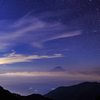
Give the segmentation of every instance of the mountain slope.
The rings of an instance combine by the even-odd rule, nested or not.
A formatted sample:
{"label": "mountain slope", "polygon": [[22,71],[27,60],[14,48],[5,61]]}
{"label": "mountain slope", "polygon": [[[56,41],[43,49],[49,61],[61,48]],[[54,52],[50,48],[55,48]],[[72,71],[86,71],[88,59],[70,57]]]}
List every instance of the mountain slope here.
{"label": "mountain slope", "polygon": [[45,93],[45,97],[52,98],[54,100],[95,100],[95,99],[100,93],[100,83],[94,82],[85,82],[80,84],[67,87],[59,87],[56,89],[46,94]]}
{"label": "mountain slope", "polygon": [[11,93],[7,90],[4,90],[0,85],[0,100],[9,100],[7,99],[12,100],[21,100],[17,98]]}
{"label": "mountain slope", "polygon": [[34,94],[27,96],[21,96],[17,94],[13,93],[11,93],[7,90],[3,89],[0,85],[0,100],[52,100],[50,99],[38,94]]}

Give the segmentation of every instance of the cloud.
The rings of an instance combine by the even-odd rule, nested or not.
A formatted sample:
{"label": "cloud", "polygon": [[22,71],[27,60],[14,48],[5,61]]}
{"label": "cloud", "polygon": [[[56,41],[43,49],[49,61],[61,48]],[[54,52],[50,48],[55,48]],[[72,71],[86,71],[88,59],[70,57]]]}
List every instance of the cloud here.
{"label": "cloud", "polygon": [[65,79],[68,80],[89,80],[87,81],[92,80],[90,81],[95,80],[100,80],[100,75],[98,75],[94,74],[96,75],[87,74],[89,75],[80,73],[75,73],[61,72],[7,72],[9,73],[0,74],[0,76],[14,77],[53,77],[51,78],[56,77],[57,77],[61,78],[65,80]]}
{"label": "cloud", "polygon": [[10,54],[5,54],[4,57],[0,57],[0,64],[11,64],[21,62],[30,62],[34,59],[40,59],[49,58],[47,59],[51,58],[54,58],[63,57],[62,54],[55,54],[51,56],[45,55],[40,56],[38,55],[32,55],[26,56],[19,54],[15,54],[15,52],[14,52]]}
{"label": "cloud", "polygon": [[[9,23],[4,23],[7,24],[7,28],[3,29],[5,30],[0,31],[0,36],[1,34],[0,41],[0,45],[1,43],[0,48],[1,49],[5,49],[9,46],[13,44],[14,46],[16,43],[17,41],[17,43],[20,42],[20,39],[18,41],[18,38],[20,38],[23,40],[21,42],[26,42],[24,41],[28,39],[27,36],[25,40],[25,38],[23,39],[21,38],[24,37],[25,34],[28,35],[28,32],[33,32],[35,30],[42,28],[44,25],[44,23],[39,20],[38,20],[34,18],[29,19],[31,18],[29,17],[27,18],[22,18],[18,21],[11,23],[7,22]],[[35,34],[34,32],[33,37]],[[34,41],[34,36],[33,39]],[[13,40],[13,43],[12,42]]]}
{"label": "cloud", "polygon": [[35,47],[42,48],[44,46],[42,44],[37,42],[34,42],[30,44]]}
{"label": "cloud", "polygon": [[[31,46],[41,48],[43,47],[44,42],[50,41],[56,39],[67,37],[76,36],[76,35],[80,35],[82,34],[81,30],[75,30],[69,31],[69,27],[68,26],[63,24],[60,22],[52,22],[50,23],[45,21],[41,19],[39,15],[35,17],[30,15],[31,14],[27,14],[27,15],[23,17],[18,20],[14,21],[3,20],[3,22],[1,19],[0,24],[1,25],[3,26],[1,27],[0,28],[0,51],[7,50],[7,48],[8,48],[18,45],[27,43],[28,44]],[[45,16],[44,17],[46,20]]]}
{"label": "cloud", "polygon": [[39,82],[40,83],[57,82],[55,83],[59,82],[78,81],[100,81],[100,74],[97,72],[100,72],[100,69],[92,69],[90,70],[85,70],[82,72],[75,71],[73,72],[63,71],[65,72],[54,72],[40,71],[42,72],[38,71],[30,71],[32,72],[28,71],[15,71],[17,72],[12,71],[0,73],[0,79],[4,81],[1,82],[4,84],[8,83],[6,84],[10,83],[10,84],[12,83],[17,84],[15,83],[19,83],[19,79],[21,84],[22,82],[26,83],[30,83],[37,82],[35,83]]}
{"label": "cloud", "polygon": [[82,71],[78,72],[81,74],[92,75],[99,75],[100,77],[100,68],[93,68],[92,70]]}
{"label": "cloud", "polygon": [[59,35],[52,38],[47,39],[42,42],[49,41],[56,39],[64,38],[69,37],[80,35],[82,34],[81,31],[82,30],[77,30],[79,31],[68,32],[70,33],[64,33]]}
{"label": "cloud", "polygon": [[5,51],[6,50],[6,46],[7,48],[8,46],[13,44],[9,43],[11,44],[7,43],[0,43],[0,51]]}

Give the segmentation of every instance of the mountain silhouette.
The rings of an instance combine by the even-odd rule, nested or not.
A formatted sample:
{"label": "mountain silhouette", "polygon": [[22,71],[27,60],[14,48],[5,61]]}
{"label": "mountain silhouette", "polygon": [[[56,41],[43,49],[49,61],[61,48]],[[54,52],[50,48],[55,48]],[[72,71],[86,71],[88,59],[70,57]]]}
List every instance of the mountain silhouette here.
{"label": "mountain silhouette", "polygon": [[[85,83],[81,83],[76,85],[66,87],[62,86],[55,89],[56,90],[51,91],[43,96],[39,94],[34,94],[26,96],[22,96],[18,94],[12,93],[7,90],[3,89],[0,85],[0,100],[100,100],[100,83],[94,82],[83,82]],[[49,99],[50,98],[52,99]]]}
{"label": "mountain silhouette", "polygon": [[66,70],[59,66],[56,67],[51,70],[51,72],[61,72],[59,71],[63,72],[61,71],[66,71]]}
{"label": "mountain silhouette", "polygon": [[0,85],[0,100],[53,100],[51,99],[50,99],[39,94],[34,94],[27,96],[22,96],[18,94],[12,93],[7,90],[3,89]]}
{"label": "mountain silhouette", "polygon": [[11,93],[7,90],[4,90],[0,85],[0,100],[9,100],[7,99],[12,100],[21,100],[16,97]]}
{"label": "mountain silhouette", "polygon": [[[76,85],[66,87],[62,86],[55,89],[56,90],[51,91],[43,96],[50,98],[54,100],[96,100],[96,99],[96,98],[100,93],[100,83],[94,82],[83,82],[85,83],[81,83]],[[97,100],[100,100],[100,99],[97,99]],[[100,98],[99,96],[98,98]]]}

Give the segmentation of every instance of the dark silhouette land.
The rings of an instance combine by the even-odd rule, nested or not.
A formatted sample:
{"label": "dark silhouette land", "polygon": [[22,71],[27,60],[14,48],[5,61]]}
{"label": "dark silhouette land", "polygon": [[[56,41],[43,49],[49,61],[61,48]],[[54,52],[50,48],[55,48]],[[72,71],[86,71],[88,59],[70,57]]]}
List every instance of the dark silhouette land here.
{"label": "dark silhouette land", "polygon": [[63,87],[58,87],[58,88],[54,90],[49,92],[50,93],[48,93],[43,96],[50,98],[54,100],[96,100],[94,99],[99,100],[100,98],[100,96],[98,97],[99,99],[96,99],[97,97],[100,93],[100,83],[94,82],[85,82],[83,83],[79,83],[81,84],[66,87],[62,86]]}
{"label": "dark silhouette land", "polygon": [[53,100],[51,99],[50,99],[39,94],[34,94],[27,96],[22,96],[18,94],[12,93],[7,90],[6,90],[1,87],[0,88],[0,100]]}
{"label": "dark silhouette land", "polygon": [[94,82],[83,82],[85,83],[81,83],[76,85],[66,87],[62,86],[55,89],[56,90],[51,91],[43,96],[39,94],[33,94],[26,96],[21,96],[20,94],[12,93],[7,90],[3,89],[0,85],[0,100],[100,100],[100,83]]}

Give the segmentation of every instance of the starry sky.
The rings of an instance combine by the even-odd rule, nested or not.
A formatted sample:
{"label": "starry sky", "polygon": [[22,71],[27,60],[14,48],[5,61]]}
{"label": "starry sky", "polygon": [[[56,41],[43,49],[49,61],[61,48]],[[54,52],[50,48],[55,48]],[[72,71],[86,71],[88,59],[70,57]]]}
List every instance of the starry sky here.
{"label": "starry sky", "polygon": [[[49,91],[61,85],[69,85],[84,81],[100,81],[99,76],[100,78],[100,20],[100,0],[0,0],[0,85],[5,87],[13,92],[21,93],[22,94],[39,93],[44,94]],[[60,66],[66,70],[66,72],[52,72],[54,73],[48,72],[56,66]]]}

